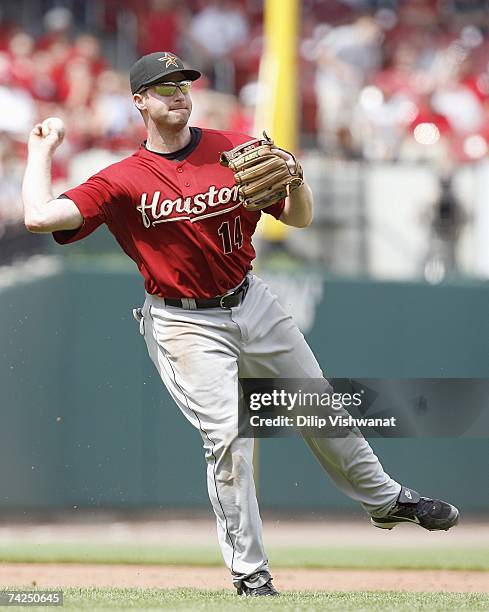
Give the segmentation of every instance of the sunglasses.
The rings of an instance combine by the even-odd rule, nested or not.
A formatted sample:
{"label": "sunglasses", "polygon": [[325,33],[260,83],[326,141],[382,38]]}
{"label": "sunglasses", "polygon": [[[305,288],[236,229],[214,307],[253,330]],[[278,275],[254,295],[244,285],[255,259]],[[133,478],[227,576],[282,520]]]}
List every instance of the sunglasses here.
{"label": "sunglasses", "polygon": [[187,80],[183,81],[175,82],[165,82],[156,84],[146,88],[145,89],[153,88],[155,92],[159,95],[169,97],[174,95],[178,88],[183,95],[188,94],[191,88],[192,82],[193,81]]}

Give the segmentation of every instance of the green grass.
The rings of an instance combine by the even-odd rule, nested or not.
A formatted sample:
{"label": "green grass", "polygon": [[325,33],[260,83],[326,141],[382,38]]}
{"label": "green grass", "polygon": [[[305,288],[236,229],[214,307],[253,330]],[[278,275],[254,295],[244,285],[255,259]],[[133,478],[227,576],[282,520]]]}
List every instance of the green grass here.
{"label": "green grass", "polygon": [[[443,569],[466,570],[489,570],[489,555],[486,547],[446,546],[433,548],[405,547],[400,548],[386,547],[361,547],[329,548],[325,542],[324,547],[306,548],[271,547],[269,551],[269,559],[273,567],[346,568],[377,569]],[[0,546],[0,561],[9,562],[109,563],[126,564],[160,564],[210,566],[222,566],[223,562],[218,547],[182,548],[127,544],[96,544],[44,543],[42,544],[5,544]]]}
{"label": "green grass", "polygon": [[[212,591],[193,589],[143,589],[129,588],[125,589],[105,588],[70,588],[64,590],[64,605],[62,610],[102,610],[106,609],[119,610],[127,609],[152,610],[211,610],[216,612],[232,610],[279,610],[287,612],[296,612],[309,610],[368,611],[413,611],[421,610],[430,612],[452,610],[489,610],[489,595],[477,594],[430,593],[366,592],[333,593],[319,592],[290,592],[275,598],[239,598],[231,591]],[[44,611],[48,608],[29,606],[29,610]],[[20,608],[16,606],[9,609],[15,610]]]}

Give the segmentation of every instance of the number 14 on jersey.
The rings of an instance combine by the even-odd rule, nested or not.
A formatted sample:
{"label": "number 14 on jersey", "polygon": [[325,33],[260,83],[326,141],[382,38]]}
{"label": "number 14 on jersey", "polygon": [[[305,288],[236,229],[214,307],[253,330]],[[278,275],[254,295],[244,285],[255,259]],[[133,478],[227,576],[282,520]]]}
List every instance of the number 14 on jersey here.
{"label": "number 14 on jersey", "polygon": [[223,247],[223,252],[226,254],[232,253],[234,247],[241,249],[243,242],[243,236],[241,228],[241,222],[239,214],[234,220],[234,224],[231,229],[232,222],[226,221],[221,224],[218,230],[218,234],[221,236]]}

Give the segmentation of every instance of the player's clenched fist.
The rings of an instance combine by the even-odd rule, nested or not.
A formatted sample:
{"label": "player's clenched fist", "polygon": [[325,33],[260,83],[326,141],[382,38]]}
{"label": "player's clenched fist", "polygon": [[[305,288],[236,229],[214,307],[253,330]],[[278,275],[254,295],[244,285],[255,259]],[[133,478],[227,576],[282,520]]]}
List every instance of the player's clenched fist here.
{"label": "player's clenched fist", "polygon": [[29,151],[42,150],[51,153],[60,145],[63,140],[65,132],[63,121],[59,118],[55,117],[51,117],[40,123],[36,124],[29,134],[28,146]]}

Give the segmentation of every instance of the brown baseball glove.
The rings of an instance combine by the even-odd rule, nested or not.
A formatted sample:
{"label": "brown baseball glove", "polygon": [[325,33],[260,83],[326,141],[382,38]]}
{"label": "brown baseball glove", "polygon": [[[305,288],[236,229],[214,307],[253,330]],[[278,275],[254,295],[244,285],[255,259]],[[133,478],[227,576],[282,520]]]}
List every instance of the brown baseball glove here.
{"label": "brown baseball glove", "polygon": [[288,196],[290,192],[303,184],[303,174],[301,164],[295,159],[295,171],[291,171],[285,159],[271,149],[277,149],[271,139],[263,132],[264,139],[254,139],[240,145],[229,151],[221,153],[220,164],[230,168],[235,174],[235,182],[239,186],[238,191],[239,197],[246,209],[252,211],[260,210],[276,203]]}

